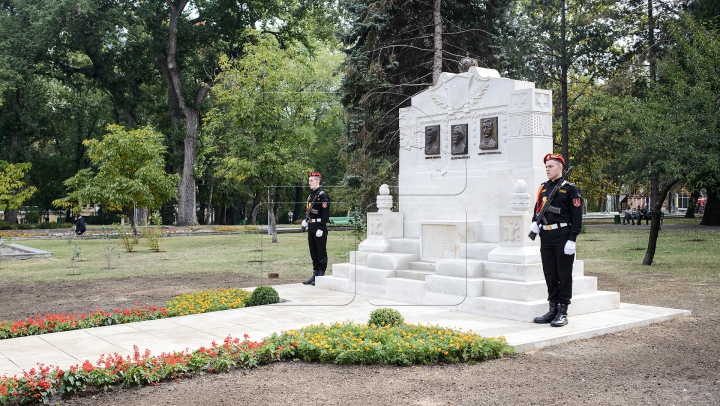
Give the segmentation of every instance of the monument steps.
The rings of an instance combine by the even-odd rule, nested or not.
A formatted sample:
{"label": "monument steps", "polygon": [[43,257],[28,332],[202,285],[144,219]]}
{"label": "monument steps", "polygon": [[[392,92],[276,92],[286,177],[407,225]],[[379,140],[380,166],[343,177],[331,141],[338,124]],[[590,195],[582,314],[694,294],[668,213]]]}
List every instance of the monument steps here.
{"label": "monument steps", "polygon": [[410,279],[414,280],[425,281],[426,277],[430,275],[435,275],[435,272],[431,271],[426,271],[410,269],[404,270],[396,270],[396,278]]}
{"label": "monument steps", "polygon": [[367,257],[367,264],[368,268],[392,270],[408,269],[410,262],[415,262],[420,260],[420,256],[416,254],[394,253],[369,253]]}
{"label": "monument steps", "polygon": [[410,262],[409,265],[409,269],[414,270],[424,271],[431,272],[435,272],[436,270],[436,264],[431,262]]}
{"label": "monument steps", "polygon": [[389,238],[388,241],[390,248],[391,252],[413,254],[420,254],[420,240],[413,238]]}
{"label": "monument steps", "polygon": [[[521,321],[532,322],[534,318],[547,312],[548,306],[546,298],[530,302],[488,297],[474,297],[459,306],[458,310],[484,315]],[[614,309],[620,306],[620,296],[618,292],[597,291],[595,292],[573,296],[567,312],[570,316]]]}
{"label": "monument steps", "polygon": [[472,242],[468,242],[459,245],[460,251],[460,257],[472,259],[487,260],[489,252],[496,248],[497,244],[490,243]]}
{"label": "monument steps", "polygon": [[426,285],[424,280],[409,279],[400,277],[392,277],[387,280],[386,286],[388,294],[389,292],[387,299],[403,301],[404,302],[411,303],[424,304],[425,290]]}
{"label": "monument steps", "polygon": [[367,258],[369,253],[367,252],[355,251],[351,251],[350,253],[350,257],[349,261],[351,264],[362,265],[367,265]]}
{"label": "monument steps", "polygon": [[[522,282],[485,278],[483,288],[483,296],[488,297],[502,299],[515,300],[529,302],[540,300],[542,301],[547,300],[547,290],[545,281],[532,281]],[[593,277],[579,276],[573,277],[573,298],[579,295],[595,293],[597,290],[597,278]]]}

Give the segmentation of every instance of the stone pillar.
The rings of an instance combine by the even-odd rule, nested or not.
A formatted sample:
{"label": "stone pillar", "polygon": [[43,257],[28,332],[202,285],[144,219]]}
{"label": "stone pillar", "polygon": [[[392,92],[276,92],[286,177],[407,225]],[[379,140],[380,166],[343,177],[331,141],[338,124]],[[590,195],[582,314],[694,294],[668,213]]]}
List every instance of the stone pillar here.
{"label": "stone pillar", "polygon": [[359,251],[364,252],[390,252],[390,245],[388,239],[393,238],[403,238],[403,218],[402,213],[391,211],[393,204],[393,198],[390,194],[388,184],[383,184],[380,188],[380,193],[377,197],[376,203],[379,211],[375,213],[367,213],[366,219],[367,233],[367,239],[359,245]]}
{"label": "stone pillar", "polygon": [[526,192],[527,185],[525,181],[521,179],[515,182],[515,193],[511,194],[510,203],[512,214],[500,215],[499,230],[500,239],[499,246],[488,254],[488,260],[492,262],[525,264],[541,262],[539,250],[539,238],[532,240],[528,237],[532,220],[531,208],[532,202],[530,194]]}

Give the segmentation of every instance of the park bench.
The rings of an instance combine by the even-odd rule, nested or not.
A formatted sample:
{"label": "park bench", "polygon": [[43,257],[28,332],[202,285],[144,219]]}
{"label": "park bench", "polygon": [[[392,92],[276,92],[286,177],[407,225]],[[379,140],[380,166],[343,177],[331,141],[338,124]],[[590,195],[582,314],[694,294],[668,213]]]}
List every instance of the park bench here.
{"label": "park bench", "polygon": [[355,224],[355,220],[353,217],[349,216],[346,216],[342,217],[329,217],[329,221],[331,224],[338,225],[351,225]]}

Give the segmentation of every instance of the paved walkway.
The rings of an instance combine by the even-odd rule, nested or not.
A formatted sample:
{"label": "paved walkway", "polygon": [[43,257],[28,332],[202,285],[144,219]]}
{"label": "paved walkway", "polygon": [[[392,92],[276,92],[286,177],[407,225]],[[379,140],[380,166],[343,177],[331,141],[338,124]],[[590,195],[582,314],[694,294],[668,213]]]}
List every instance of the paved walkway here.
{"label": "paved walkway", "polygon": [[568,326],[559,328],[453,311],[433,306],[420,306],[365,297],[296,284],[274,286],[285,302],[274,305],[254,307],[149,321],[10,339],[0,340],[0,374],[14,375],[34,367],[39,363],[67,368],[87,360],[95,363],[102,354],[132,355],[134,344],[142,351],[148,349],[154,354],[209,346],[214,341],[219,343],[229,335],[242,338],[247,333],[251,340],[259,340],[273,333],[314,324],[351,320],[360,323],[366,323],[371,311],[380,307],[392,307],[400,311],[408,323],[432,324],[472,331],[485,336],[505,336],[512,347],[521,352],[599,335],[690,315],[690,311],[621,303],[620,309],[570,317]]}

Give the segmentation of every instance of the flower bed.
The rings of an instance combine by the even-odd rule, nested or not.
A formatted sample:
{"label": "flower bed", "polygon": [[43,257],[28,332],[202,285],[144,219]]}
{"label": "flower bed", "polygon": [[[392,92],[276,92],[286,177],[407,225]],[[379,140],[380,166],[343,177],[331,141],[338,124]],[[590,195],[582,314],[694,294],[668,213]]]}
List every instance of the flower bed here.
{"label": "flower bed", "polygon": [[19,377],[0,376],[0,404],[15,403],[49,403],[51,396],[72,394],[91,390],[106,390],[114,385],[129,386],[157,385],[165,379],[177,379],[207,372],[225,372],[235,368],[249,368],[272,362],[296,359],[343,364],[380,364],[401,365],[470,362],[502,357],[504,353],[512,353],[504,338],[485,338],[473,333],[464,333],[440,327],[409,325],[377,327],[350,323],[336,323],[329,326],[319,325],[273,335],[260,342],[249,341],[247,334],[243,341],[229,337],[220,345],[213,342],[211,346],[193,351],[165,353],[153,357],[147,350],[142,354],[136,345],[133,356],[122,357],[118,354],[101,357],[95,366],[88,361],[65,370],[50,366],[40,365]]}
{"label": "flower bed", "polygon": [[0,321],[0,339],[20,337],[118,324],[159,319],[171,317],[246,307],[251,305],[249,301],[250,295],[246,290],[232,288],[194,292],[177,296],[167,303],[167,308],[157,308],[150,306],[127,309],[118,309],[108,312],[99,309],[89,313],[67,315],[63,314],[44,314],[13,322],[7,321]]}
{"label": "flower bed", "polygon": [[338,364],[375,364],[406,365],[440,363],[472,362],[501,357],[503,353],[509,351],[505,338],[486,338],[471,332],[465,333],[442,327],[400,324],[393,326],[389,325],[377,327],[373,324],[369,326],[347,322],[328,325],[313,325],[297,330],[292,330],[270,337],[277,345],[286,348],[281,354],[287,358],[299,358],[309,361],[331,362]]}

